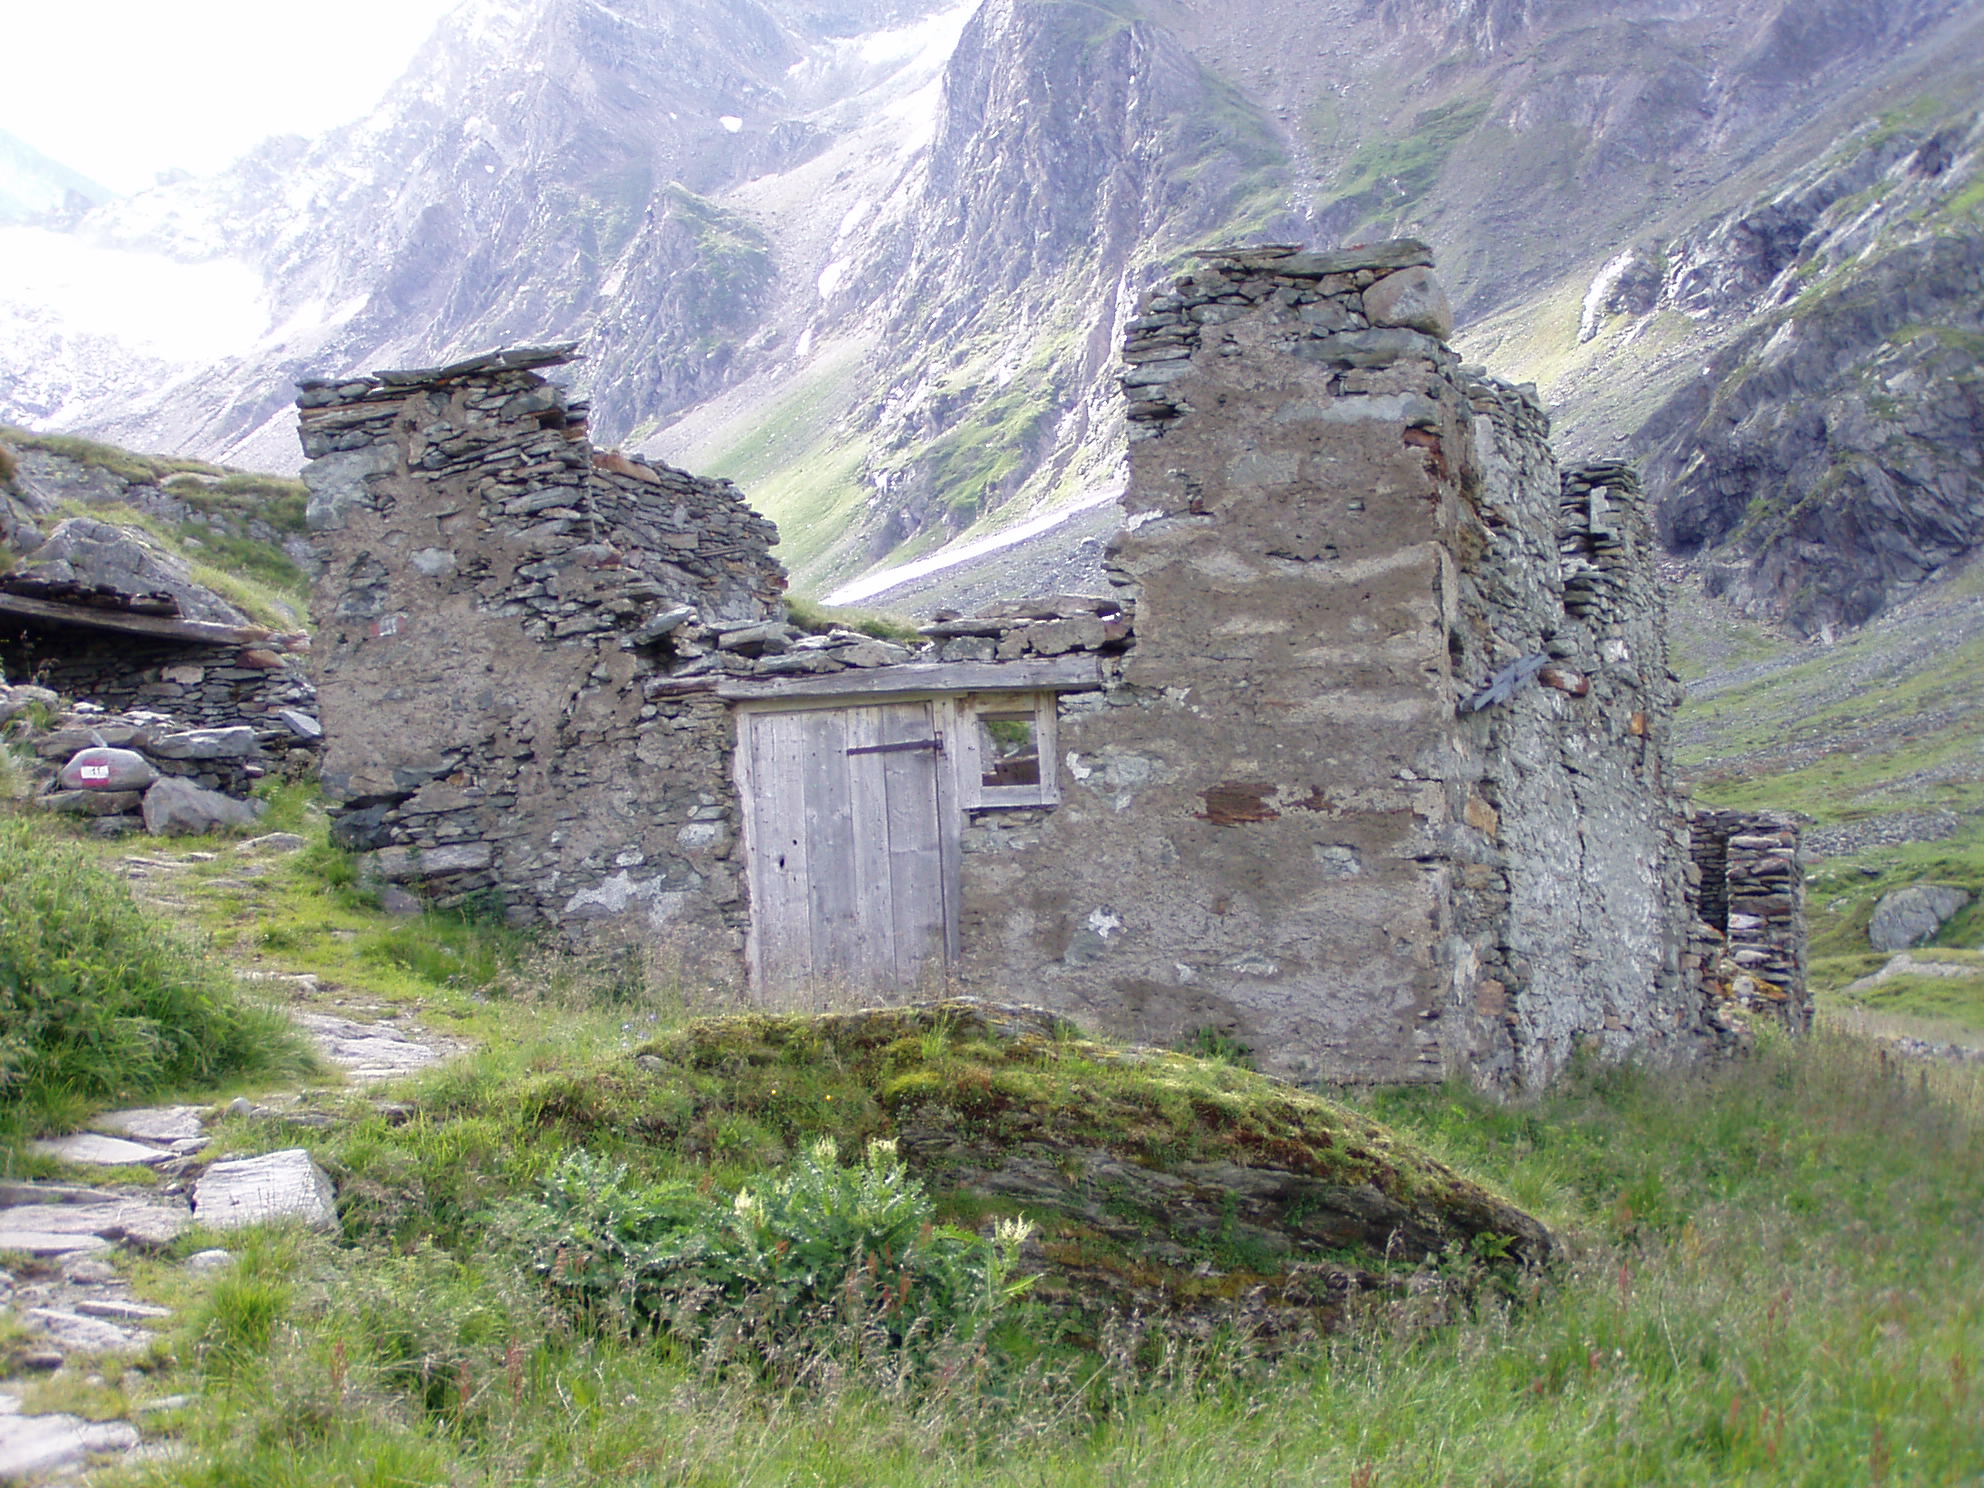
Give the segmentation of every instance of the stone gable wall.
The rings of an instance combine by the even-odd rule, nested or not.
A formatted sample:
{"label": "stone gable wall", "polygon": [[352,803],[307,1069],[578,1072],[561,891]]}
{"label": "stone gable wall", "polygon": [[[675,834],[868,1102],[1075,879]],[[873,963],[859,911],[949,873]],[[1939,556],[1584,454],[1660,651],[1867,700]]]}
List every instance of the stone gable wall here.
{"label": "stone gable wall", "polygon": [[1331,254],[1213,256],[1132,322],[1126,350],[1132,473],[1111,575],[1136,611],[1136,635],[1102,691],[1061,702],[1062,807],[1019,817],[966,854],[963,980],[990,993],[1025,996],[1134,1037],[1169,1043],[1208,1030],[1250,1046],[1270,1069],[1305,1079],[1433,1080],[1459,1070],[1508,1089],[1545,1082],[1580,1046],[1693,1049],[1706,1037],[1700,992],[1683,969],[1687,856],[1665,756],[1674,703],[1643,503],[1622,467],[1559,472],[1534,397],[1464,368],[1441,340],[1449,317],[1422,244]]}
{"label": "stone gable wall", "polygon": [[366,854],[369,871],[442,903],[497,901],[514,923],[611,921],[630,933],[674,943],[690,964],[734,975],[746,915],[738,875],[729,716],[711,697],[648,694],[669,663],[660,618],[679,611],[758,623],[777,612],[784,574],[767,553],[775,531],[722,483],[591,449],[581,406],[533,370],[492,359],[477,365],[306,386],[299,402],[320,574],[314,591],[326,746],[322,770],[339,840]]}

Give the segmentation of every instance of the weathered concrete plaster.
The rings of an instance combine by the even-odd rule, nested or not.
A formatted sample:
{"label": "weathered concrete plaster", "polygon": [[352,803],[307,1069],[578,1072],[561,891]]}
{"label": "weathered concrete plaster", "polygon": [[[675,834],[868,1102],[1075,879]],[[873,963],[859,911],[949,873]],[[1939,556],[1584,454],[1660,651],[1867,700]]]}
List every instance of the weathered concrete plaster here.
{"label": "weathered concrete plaster", "polygon": [[[1463,1068],[1504,1087],[1548,1079],[1584,1040],[1619,1049],[1700,1037],[1699,997],[1682,980],[1685,871],[1680,811],[1665,786],[1664,742],[1675,695],[1651,581],[1606,588],[1602,615],[1567,610],[1564,546],[1590,542],[1584,527],[1564,535],[1564,490],[1533,398],[1466,372],[1438,339],[1439,300],[1419,245],[1386,245],[1368,255],[1215,258],[1133,323],[1125,378],[1134,424],[1126,527],[1113,553],[1114,576],[1137,604],[1136,640],[1107,692],[1062,704],[1062,807],[965,862],[964,982],[1040,1001],[1133,1036],[1168,1043],[1208,1029],[1250,1046],[1269,1068],[1300,1078],[1430,1080]],[[1650,566],[1636,497],[1605,515],[1605,574]],[[1525,657],[1544,658],[1505,699],[1460,711],[1498,670]],[[1412,274],[1411,295],[1381,293],[1394,270]]]}

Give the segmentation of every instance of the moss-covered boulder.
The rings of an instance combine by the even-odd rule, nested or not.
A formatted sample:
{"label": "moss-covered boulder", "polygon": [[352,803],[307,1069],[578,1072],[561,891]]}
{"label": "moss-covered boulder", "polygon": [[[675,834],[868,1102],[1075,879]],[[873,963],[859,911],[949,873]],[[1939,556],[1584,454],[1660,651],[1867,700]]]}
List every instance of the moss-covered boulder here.
{"label": "moss-covered boulder", "polygon": [[1384,1127],[1320,1096],[1250,1071],[1180,1053],[1099,1043],[1044,1010],[956,1000],[824,1016],[745,1015],[697,1022],[646,1046],[635,1059],[656,1098],[642,1103],[654,1130],[718,1163],[758,1145],[764,1160],[820,1132],[848,1141],[890,1136],[950,1217],[966,1224],[1016,1212],[1037,1224],[1042,1296],[1063,1303],[1238,1317],[1253,1323],[1332,1322],[1350,1296],[1391,1285],[1436,1257],[1536,1265],[1552,1255],[1554,1239],[1536,1219],[1409,1145]]}

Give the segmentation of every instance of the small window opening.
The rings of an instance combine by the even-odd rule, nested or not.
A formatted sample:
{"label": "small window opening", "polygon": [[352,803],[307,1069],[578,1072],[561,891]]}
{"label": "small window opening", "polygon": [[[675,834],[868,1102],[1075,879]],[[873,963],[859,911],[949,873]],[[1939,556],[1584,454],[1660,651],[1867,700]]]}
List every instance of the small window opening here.
{"label": "small window opening", "polygon": [[1024,712],[982,712],[976,715],[980,729],[980,784],[985,787],[1037,787],[1042,777],[1036,714],[1030,709]]}
{"label": "small window opening", "polygon": [[965,807],[1010,806],[1051,806],[1058,802],[1056,759],[1056,701],[1051,694],[1025,695],[992,694],[957,699],[957,780]]}

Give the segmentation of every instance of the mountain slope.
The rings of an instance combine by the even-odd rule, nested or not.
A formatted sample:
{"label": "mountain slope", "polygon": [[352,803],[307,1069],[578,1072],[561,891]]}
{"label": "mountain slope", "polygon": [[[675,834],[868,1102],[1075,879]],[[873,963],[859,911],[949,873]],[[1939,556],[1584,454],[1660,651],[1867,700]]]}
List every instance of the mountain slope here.
{"label": "mountain slope", "polygon": [[[1686,376],[1755,326],[1771,243],[1715,228],[1825,163],[1851,131],[1907,89],[1973,98],[1983,41],[1977,0],[1381,0],[1229,0],[973,0],[944,10],[866,0],[832,8],[789,0],[468,0],[450,18],[375,116],[317,142],[275,141],[221,177],[165,188],[92,214],[75,236],[99,250],[251,270],[261,287],[263,327],[223,356],[160,354],[127,378],[90,359],[106,386],[91,400],[48,328],[0,311],[0,351],[30,345],[40,358],[0,391],[0,411],[273,467],[293,464],[286,379],[440,358],[510,340],[581,336],[592,359],[580,376],[603,434],[739,480],[785,529],[788,561],[815,588],[1106,494],[1121,469],[1112,353],[1137,296],[1193,247],[1217,238],[1354,239],[1407,230],[1434,240],[1475,348],[1553,384],[1574,437],[1636,433]],[[1659,334],[1574,339],[1587,287],[1626,245],[1700,247],[1699,274],[1644,316]],[[1653,429],[1677,472],[1708,414],[1677,405]],[[1895,396],[1908,407],[1936,405],[1945,374],[1937,362]]]}
{"label": "mountain slope", "polygon": [[92,208],[111,200],[115,193],[95,181],[49,157],[8,132],[0,130],[0,224],[43,223],[74,219]]}

